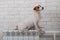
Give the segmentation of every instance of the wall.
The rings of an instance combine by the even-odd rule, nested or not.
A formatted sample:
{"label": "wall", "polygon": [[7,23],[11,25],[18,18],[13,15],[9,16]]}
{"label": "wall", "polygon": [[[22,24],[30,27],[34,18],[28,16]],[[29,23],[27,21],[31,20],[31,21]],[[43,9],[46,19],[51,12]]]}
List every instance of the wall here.
{"label": "wall", "polygon": [[43,14],[45,18],[44,22],[45,20],[46,22],[46,27],[45,25],[47,31],[48,30],[60,30],[60,2],[59,4],[60,0],[47,0],[49,1],[46,0],[45,3],[45,7],[46,11],[45,9],[45,14]]}
{"label": "wall", "polygon": [[24,19],[26,17],[32,14],[33,12],[33,10],[32,10],[35,4],[39,4],[43,6],[44,7],[46,8],[41,12],[41,16],[40,25],[41,27],[45,27],[45,30],[60,30],[60,3],[59,5],[60,0],[0,0],[0,30],[13,29],[14,29],[17,24],[21,22],[20,21]]}

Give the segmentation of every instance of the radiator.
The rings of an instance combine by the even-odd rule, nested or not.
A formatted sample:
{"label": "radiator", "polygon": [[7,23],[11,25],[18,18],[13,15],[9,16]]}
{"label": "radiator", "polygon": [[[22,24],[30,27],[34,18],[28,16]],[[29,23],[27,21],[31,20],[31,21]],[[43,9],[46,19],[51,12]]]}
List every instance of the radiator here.
{"label": "radiator", "polygon": [[43,35],[34,30],[33,30],[26,32],[22,32],[15,30],[10,31],[12,30],[8,31],[6,31],[0,32],[0,40],[60,40],[60,31],[45,31],[45,34]]}
{"label": "radiator", "polygon": [[8,31],[4,32],[4,34],[2,40],[39,40],[39,35],[37,31],[30,31],[26,32],[14,31]]}

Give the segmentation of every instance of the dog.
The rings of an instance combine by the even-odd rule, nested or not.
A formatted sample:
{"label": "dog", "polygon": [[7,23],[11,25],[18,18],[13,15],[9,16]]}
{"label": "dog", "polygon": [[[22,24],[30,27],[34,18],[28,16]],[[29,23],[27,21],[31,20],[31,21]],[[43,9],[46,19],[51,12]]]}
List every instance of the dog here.
{"label": "dog", "polygon": [[33,9],[34,13],[30,16],[21,21],[19,25],[18,23],[18,26],[16,26],[17,29],[21,31],[25,31],[34,26],[35,26],[36,30],[39,31],[39,26],[38,25],[40,18],[40,12],[45,8],[40,5],[35,5],[35,7]]}

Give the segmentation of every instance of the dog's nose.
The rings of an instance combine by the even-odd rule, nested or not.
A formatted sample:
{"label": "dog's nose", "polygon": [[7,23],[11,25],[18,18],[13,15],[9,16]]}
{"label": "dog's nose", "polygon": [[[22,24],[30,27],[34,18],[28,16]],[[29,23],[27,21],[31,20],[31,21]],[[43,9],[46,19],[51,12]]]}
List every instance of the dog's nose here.
{"label": "dog's nose", "polygon": [[42,7],[42,11],[44,8],[45,7]]}

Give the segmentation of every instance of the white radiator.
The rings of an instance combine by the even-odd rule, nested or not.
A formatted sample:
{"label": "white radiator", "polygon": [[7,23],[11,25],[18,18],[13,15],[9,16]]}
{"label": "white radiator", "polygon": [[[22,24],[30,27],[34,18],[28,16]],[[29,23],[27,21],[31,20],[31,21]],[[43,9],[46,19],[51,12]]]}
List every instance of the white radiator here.
{"label": "white radiator", "polygon": [[38,32],[34,31],[23,32],[17,31],[8,31],[4,32],[4,35],[2,40],[39,40],[39,36]]}
{"label": "white radiator", "polygon": [[26,32],[22,32],[14,30],[10,31],[12,30],[8,31],[6,31],[0,32],[0,40],[60,40],[60,31],[45,31],[45,33],[46,34],[42,35],[36,31],[34,30],[33,30]]}

